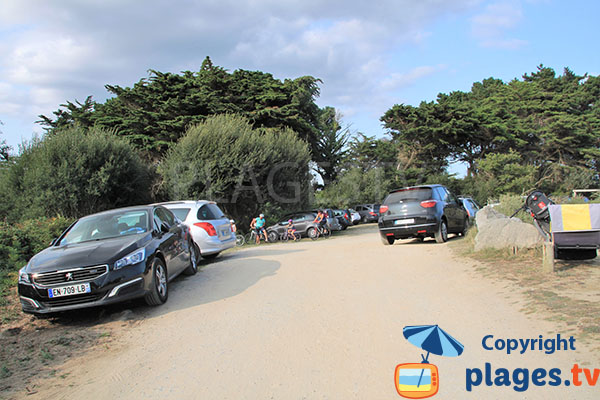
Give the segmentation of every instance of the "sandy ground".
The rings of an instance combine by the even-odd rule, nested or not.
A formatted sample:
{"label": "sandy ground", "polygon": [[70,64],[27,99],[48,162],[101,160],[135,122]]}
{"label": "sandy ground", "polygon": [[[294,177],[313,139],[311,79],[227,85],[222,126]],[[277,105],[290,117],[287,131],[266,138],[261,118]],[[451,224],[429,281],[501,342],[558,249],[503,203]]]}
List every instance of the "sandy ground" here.
{"label": "sandy ground", "polygon": [[534,315],[526,315],[518,311],[525,300],[517,288],[507,283],[502,286],[474,271],[473,262],[454,256],[447,244],[440,245],[433,242],[402,241],[393,246],[382,246],[375,225],[370,225],[342,237],[254,247],[224,255],[192,277],[174,280],[168,303],[158,308],[133,309],[133,318],[139,320],[114,333],[110,343],[68,360],[52,378],[37,382],[35,395],[17,394],[16,398],[39,399],[141,399],[399,399],[394,386],[394,368],[399,363],[420,362],[422,351],[403,338],[402,329],[408,325],[437,324],[465,345],[464,353],[457,359],[431,355],[428,360],[438,366],[440,379],[439,399],[600,399],[600,381],[597,388],[582,386],[539,387],[531,385],[527,391],[517,392],[512,385],[500,387],[480,385],[468,393],[465,388],[467,368],[482,368],[488,361],[493,369],[506,368],[510,372],[517,368],[562,368],[562,379],[571,379],[569,371],[574,363],[600,368],[599,357],[575,341],[576,351],[559,351],[550,356],[540,351],[507,355],[505,351],[484,351],[481,343],[484,336],[493,334],[495,338],[552,338],[563,329]]}

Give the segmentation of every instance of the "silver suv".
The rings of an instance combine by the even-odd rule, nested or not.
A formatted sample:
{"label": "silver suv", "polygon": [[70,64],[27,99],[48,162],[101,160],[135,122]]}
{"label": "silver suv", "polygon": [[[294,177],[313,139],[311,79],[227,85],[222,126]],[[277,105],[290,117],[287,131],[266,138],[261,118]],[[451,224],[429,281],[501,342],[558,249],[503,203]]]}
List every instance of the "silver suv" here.
{"label": "silver suv", "polygon": [[236,245],[236,237],[232,232],[230,220],[224,214],[215,202],[203,200],[187,200],[185,201],[176,201],[161,203],[159,204],[172,211],[175,216],[189,226],[191,231],[192,237],[197,246],[202,257],[208,259],[215,258],[221,252]]}

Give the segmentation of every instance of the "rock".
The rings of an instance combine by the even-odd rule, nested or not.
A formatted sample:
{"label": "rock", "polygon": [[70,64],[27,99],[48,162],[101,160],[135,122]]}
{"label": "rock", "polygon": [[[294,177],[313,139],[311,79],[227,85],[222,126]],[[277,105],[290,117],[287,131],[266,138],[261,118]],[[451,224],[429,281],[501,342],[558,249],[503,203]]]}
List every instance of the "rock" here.
{"label": "rock", "polygon": [[534,226],[523,222],[517,218],[510,218],[500,213],[487,205],[476,214],[476,223],[478,231],[475,241],[475,251],[479,251],[486,248],[503,249],[501,248],[533,248],[539,246],[543,243],[543,238]]}

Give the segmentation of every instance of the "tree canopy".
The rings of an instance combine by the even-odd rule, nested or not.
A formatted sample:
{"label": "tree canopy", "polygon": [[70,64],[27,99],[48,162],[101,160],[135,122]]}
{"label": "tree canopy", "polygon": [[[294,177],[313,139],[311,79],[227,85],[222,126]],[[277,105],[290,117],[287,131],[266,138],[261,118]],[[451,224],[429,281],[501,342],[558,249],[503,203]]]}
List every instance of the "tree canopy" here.
{"label": "tree canopy", "polygon": [[320,110],[314,101],[319,95],[319,79],[310,76],[281,80],[275,78],[269,73],[257,71],[237,70],[231,73],[221,67],[215,66],[207,56],[198,72],[186,71],[179,74],[150,70],[150,77],[142,79],[129,88],[116,85],[105,85],[106,89],[115,96],[102,103],[92,102],[90,97],[83,103],[65,103],[54,114],[56,119],[40,116],[40,122],[49,131],[74,123],[85,127],[93,125],[114,130],[118,135],[123,136],[153,159],[157,159],[184,134],[188,127],[204,121],[209,115],[234,114],[244,116],[254,127],[267,128],[290,128],[301,138],[312,145],[317,142],[320,131]]}
{"label": "tree canopy", "polygon": [[[539,66],[537,72],[523,75],[522,80],[515,79],[507,83],[491,78],[473,84],[470,92],[455,91],[448,94],[439,94],[435,102],[423,102],[417,107],[405,105],[395,105],[382,116],[381,120],[395,142],[416,153],[416,157],[441,166],[447,165],[448,160],[467,163],[470,175],[478,175],[485,160],[493,154],[518,154],[521,165],[526,165],[534,172],[532,185],[551,191],[558,189],[566,190],[565,177],[588,171],[595,181],[589,183],[596,186],[598,182],[600,151],[600,78],[586,75],[578,76],[566,67],[563,74],[559,76],[550,68]],[[530,186],[521,188],[527,190]]]}

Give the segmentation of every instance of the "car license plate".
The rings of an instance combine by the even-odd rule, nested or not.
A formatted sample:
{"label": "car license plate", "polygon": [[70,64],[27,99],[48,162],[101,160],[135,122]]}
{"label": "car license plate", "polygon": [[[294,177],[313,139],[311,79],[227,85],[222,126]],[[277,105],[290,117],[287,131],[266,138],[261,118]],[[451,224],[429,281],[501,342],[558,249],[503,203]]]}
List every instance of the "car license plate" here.
{"label": "car license plate", "polygon": [[412,224],[416,221],[413,219],[403,219],[399,220],[396,220],[394,221],[394,225],[401,225]]}
{"label": "car license plate", "polygon": [[50,298],[60,297],[80,294],[89,293],[91,292],[90,283],[82,283],[82,284],[63,286],[55,288],[48,289],[48,294]]}

